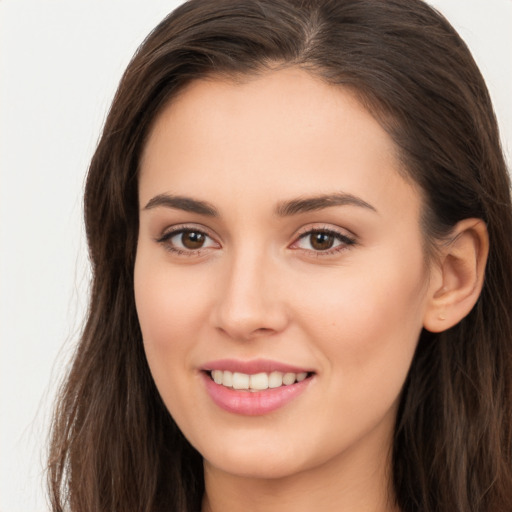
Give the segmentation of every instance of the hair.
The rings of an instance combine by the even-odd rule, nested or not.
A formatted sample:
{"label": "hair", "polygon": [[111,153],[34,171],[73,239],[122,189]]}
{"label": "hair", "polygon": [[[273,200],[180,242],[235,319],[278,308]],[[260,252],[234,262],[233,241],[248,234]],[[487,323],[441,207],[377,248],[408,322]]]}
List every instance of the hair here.
{"label": "hair", "polygon": [[145,142],[158,114],[189,82],[219,75],[232,79],[259,74],[278,66],[296,66],[329,83],[351,89],[396,143],[405,175],[418,185],[424,199],[422,226],[428,248],[450,233],[456,223],[465,218],[483,218],[488,228],[490,247],[483,290],[474,308],[459,324],[439,334],[423,331],[400,399],[393,442],[391,476],[395,502],[403,512],[504,512],[512,510],[512,243],[512,214],[509,177],[501,148],[496,120],[485,83],[466,45],[443,16],[420,0],[193,0],[178,7],[155,28],[138,49],[121,80],[88,172],[85,193],[85,222],[92,269],[92,283],[88,315],[74,359],[59,396],[52,429],[48,474],[52,511],[199,511],[204,490],[202,458],[180,432],[159,396],[146,361],[134,300],[133,274],[138,232],[138,167]]}

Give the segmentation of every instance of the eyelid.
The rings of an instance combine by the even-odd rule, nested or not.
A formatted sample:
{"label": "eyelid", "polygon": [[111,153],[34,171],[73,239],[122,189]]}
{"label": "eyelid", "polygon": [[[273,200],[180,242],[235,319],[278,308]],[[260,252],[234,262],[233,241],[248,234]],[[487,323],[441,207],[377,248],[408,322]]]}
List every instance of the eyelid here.
{"label": "eyelid", "polygon": [[[328,256],[348,249],[357,243],[357,239],[355,235],[346,229],[331,225],[321,224],[313,224],[304,226],[297,231],[292,242],[288,247],[294,250],[299,250],[317,256]],[[155,242],[163,245],[166,250],[176,254],[190,256],[198,254],[212,249],[221,248],[222,246],[217,235],[212,233],[210,229],[200,224],[189,224],[185,223],[166,227],[160,236],[155,238]],[[196,249],[188,249],[173,245],[169,242],[173,237],[188,231],[196,232],[202,234],[213,242],[215,246],[200,247]],[[339,243],[333,247],[323,250],[308,249],[297,246],[301,240],[315,233],[324,233],[335,237]]]}
{"label": "eyelid", "polygon": [[312,232],[326,232],[335,234],[346,238],[356,240],[356,235],[352,232],[345,228],[331,224],[314,222],[303,226],[297,230],[296,235],[297,238],[303,236]]}
{"label": "eyelid", "polygon": [[[347,249],[357,244],[357,237],[351,232],[346,229],[331,225],[321,224],[303,226],[296,234],[293,242],[288,246],[290,248],[303,251],[307,253],[311,253],[317,256],[326,256],[338,253]],[[323,233],[331,235],[337,238],[341,243],[331,248],[324,250],[305,249],[300,247],[293,247],[305,238],[316,233]]]}
{"label": "eyelid", "polygon": [[[217,236],[212,233],[211,230],[200,224],[188,224],[184,223],[166,227],[160,236],[155,238],[155,242],[161,244],[170,252],[182,255],[197,255],[197,254],[213,248],[220,248],[221,246]],[[204,235],[215,243],[217,247],[201,247],[197,249],[188,249],[172,246],[169,242],[173,237],[188,231],[199,233]]]}

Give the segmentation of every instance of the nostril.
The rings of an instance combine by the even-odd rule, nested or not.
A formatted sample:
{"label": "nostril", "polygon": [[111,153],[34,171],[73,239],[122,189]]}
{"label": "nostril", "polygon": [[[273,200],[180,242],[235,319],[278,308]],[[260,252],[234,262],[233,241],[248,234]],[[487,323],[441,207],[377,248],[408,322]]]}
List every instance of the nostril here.
{"label": "nostril", "polygon": [[255,330],[254,333],[260,333],[265,334],[273,332],[273,330],[269,328],[259,328]]}

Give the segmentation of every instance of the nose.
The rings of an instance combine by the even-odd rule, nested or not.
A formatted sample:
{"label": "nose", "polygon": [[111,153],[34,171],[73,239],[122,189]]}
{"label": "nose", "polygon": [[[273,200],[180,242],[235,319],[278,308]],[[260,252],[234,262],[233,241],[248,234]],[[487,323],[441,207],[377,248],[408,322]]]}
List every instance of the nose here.
{"label": "nose", "polygon": [[267,255],[245,250],[243,254],[234,255],[231,261],[226,261],[218,291],[217,300],[213,310],[213,320],[215,328],[235,340],[248,340],[262,336],[269,336],[283,331],[289,322],[286,301],[280,290],[280,280],[282,276],[275,261]]}

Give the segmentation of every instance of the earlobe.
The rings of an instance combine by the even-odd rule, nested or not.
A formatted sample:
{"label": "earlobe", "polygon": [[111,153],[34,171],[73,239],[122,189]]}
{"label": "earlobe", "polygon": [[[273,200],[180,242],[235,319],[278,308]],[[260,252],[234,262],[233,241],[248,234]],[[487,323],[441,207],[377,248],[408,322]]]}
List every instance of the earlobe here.
{"label": "earlobe", "polygon": [[423,324],[424,328],[432,332],[440,332],[446,330],[455,325],[469,313],[477,301],[482,289],[489,246],[488,234],[485,222],[480,219],[465,219],[457,224],[451,234],[449,240],[441,245],[439,249],[440,253],[434,271],[436,278],[431,280],[431,286]]}

